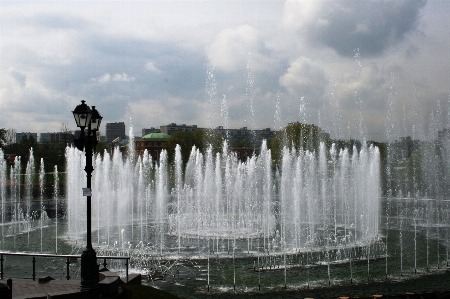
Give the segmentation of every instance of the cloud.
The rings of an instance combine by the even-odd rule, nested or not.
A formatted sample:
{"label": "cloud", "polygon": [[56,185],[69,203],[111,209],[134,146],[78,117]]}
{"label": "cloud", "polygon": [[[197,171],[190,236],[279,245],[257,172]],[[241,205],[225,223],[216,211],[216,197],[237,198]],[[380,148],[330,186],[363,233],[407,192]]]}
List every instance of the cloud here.
{"label": "cloud", "polygon": [[109,73],[105,73],[105,74],[99,77],[93,78],[90,79],[91,82],[106,83],[111,82],[109,81],[122,82],[130,82],[135,81],[135,77],[130,77],[128,74],[124,73],[117,73],[111,76]]}
{"label": "cloud", "polygon": [[24,23],[30,26],[34,27],[38,26],[52,30],[53,29],[60,29],[65,30],[69,29],[74,30],[80,30],[88,27],[89,23],[83,18],[78,17],[68,13],[55,12],[51,13],[42,12],[32,16],[24,19]]}
{"label": "cloud", "polygon": [[[371,131],[383,134],[384,126],[380,121],[386,113],[387,81],[393,71],[397,79],[394,87],[398,94],[396,100],[408,108],[412,90],[417,90],[422,107],[435,105],[436,100],[448,101],[448,59],[450,2],[444,1],[398,0],[335,0],[231,1],[227,0],[207,1],[115,1],[111,4],[104,1],[66,1],[62,6],[56,1],[2,1],[0,16],[2,20],[0,86],[0,106],[2,114],[9,117],[0,118],[0,127],[14,127],[18,130],[58,130],[60,122],[73,122],[70,111],[82,100],[97,106],[106,121],[127,121],[131,118],[136,127],[158,126],[168,122],[178,122],[202,126],[208,123],[208,102],[207,67],[215,66],[217,103],[226,95],[230,127],[272,127],[275,108],[281,117],[277,124],[298,120],[300,100],[303,96],[309,122],[318,124],[328,117],[325,111],[332,112],[330,88],[339,102],[344,127],[354,129],[361,106]],[[359,48],[361,64],[355,65],[355,48]],[[224,119],[219,118],[210,124],[224,125]],[[426,119],[432,109],[420,110]],[[331,76],[335,79],[333,88],[328,81]],[[214,110],[220,115],[220,104]],[[361,105],[354,105],[359,98]]]}
{"label": "cloud", "polygon": [[26,79],[27,79],[26,75],[21,72],[18,71],[13,68],[10,68],[9,71],[10,74],[23,89],[26,85]]}
{"label": "cloud", "polygon": [[256,29],[248,25],[243,25],[237,27],[223,30],[218,34],[212,43],[207,49],[207,56],[210,62],[216,69],[230,72],[245,69],[249,58],[249,53],[251,53],[254,64],[256,70],[263,70],[267,68],[269,60],[267,56],[269,51],[264,44]]}
{"label": "cloud", "polygon": [[359,48],[361,52],[368,56],[380,56],[386,49],[403,41],[408,34],[418,29],[421,10],[426,4],[426,0],[411,1],[407,0],[372,1],[311,1],[287,0],[285,7],[285,25],[297,31],[299,35],[312,45],[330,47],[342,56],[353,56],[353,50]]}
{"label": "cloud", "polygon": [[156,73],[161,73],[162,71],[156,66],[155,62],[152,61],[145,64],[145,69],[151,72]]}
{"label": "cloud", "polygon": [[173,97],[167,94],[161,94],[151,99],[142,99],[134,102],[130,102],[127,104],[126,111],[122,117],[122,118],[127,124],[127,120],[131,118],[133,119],[133,124],[137,129],[134,130],[135,135],[139,135],[142,128],[156,127],[173,122],[191,124],[197,124],[197,119],[203,108],[202,104],[198,101],[194,101],[188,102],[184,99],[179,97]]}
{"label": "cloud", "polygon": [[323,68],[320,64],[304,57],[300,57],[292,63],[292,65],[288,68],[286,73],[280,77],[279,83],[288,90],[289,94],[299,96],[304,96],[314,101],[321,101],[323,96],[324,90],[328,83],[327,77]]}
{"label": "cloud", "polygon": [[113,81],[120,82],[128,82],[135,81],[135,77],[131,77],[127,74],[126,73],[123,73],[119,74],[114,74],[114,76],[112,78]]}

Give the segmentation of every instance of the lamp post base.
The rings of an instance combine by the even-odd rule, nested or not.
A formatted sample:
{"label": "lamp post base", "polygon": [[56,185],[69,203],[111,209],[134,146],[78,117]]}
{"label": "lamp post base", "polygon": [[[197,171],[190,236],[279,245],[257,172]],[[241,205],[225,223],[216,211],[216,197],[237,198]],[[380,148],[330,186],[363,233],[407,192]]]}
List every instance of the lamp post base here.
{"label": "lamp post base", "polygon": [[83,291],[89,291],[89,298],[98,298],[97,293],[98,295],[98,285],[99,267],[97,263],[96,253],[93,248],[86,248],[83,252],[81,256],[81,284],[80,289]]}

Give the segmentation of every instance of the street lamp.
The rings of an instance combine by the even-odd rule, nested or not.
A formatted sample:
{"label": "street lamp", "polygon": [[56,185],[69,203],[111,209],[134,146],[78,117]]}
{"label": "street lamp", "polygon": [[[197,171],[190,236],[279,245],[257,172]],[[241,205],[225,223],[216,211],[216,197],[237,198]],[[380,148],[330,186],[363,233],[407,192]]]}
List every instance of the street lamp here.
{"label": "street lamp", "polygon": [[[98,267],[96,253],[92,246],[91,235],[91,180],[93,168],[92,161],[93,152],[97,143],[97,138],[96,134],[99,129],[102,118],[98,111],[92,105],[92,109],[86,105],[84,99],[81,104],[76,107],[72,112],[74,116],[77,126],[82,130],[79,138],[75,139],[74,142],[75,146],[81,151],[85,150],[86,162],[85,168],[87,180],[87,188],[84,188],[83,193],[87,198],[87,245],[81,256],[81,290],[91,291],[94,295],[97,289],[98,279]],[[87,127],[87,133],[84,132]]]}

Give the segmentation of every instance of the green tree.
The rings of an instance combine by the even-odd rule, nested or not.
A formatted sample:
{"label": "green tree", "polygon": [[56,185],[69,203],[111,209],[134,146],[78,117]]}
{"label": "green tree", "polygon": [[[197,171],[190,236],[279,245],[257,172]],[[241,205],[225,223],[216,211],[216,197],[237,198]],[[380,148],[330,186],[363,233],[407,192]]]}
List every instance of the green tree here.
{"label": "green tree", "polygon": [[8,143],[7,142],[6,136],[7,134],[7,130],[4,128],[0,128],[0,148],[2,148],[4,144]]}
{"label": "green tree", "polygon": [[28,137],[27,135],[24,135],[22,139],[17,144],[17,150],[16,152],[18,156],[21,156],[21,161],[24,166],[25,166],[29,159],[30,150],[32,147],[34,151],[38,151],[37,150],[36,144],[37,145],[36,141],[32,136]]}
{"label": "green tree", "polygon": [[223,139],[221,135],[216,131],[212,129],[197,129],[193,134],[193,138],[195,146],[203,153],[207,150],[209,146],[212,146],[212,149],[214,153],[219,152],[221,152],[223,144]]}
{"label": "green tree", "polygon": [[45,171],[47,172],[51,172],[54,170],[54,166],[57,165],[59,171],[65,171],[65,148],[63,142],[43,142],[45,143],[40,143],[33,146],[34,154],[36,162],[38,163],[42,157],[44,161]]}
{"label": "green tree", "polygon": [[180,145],[183,163],[184,165],[187,163],[192,147],[194,144],[194,139],[193,134],[187,131],[178,131],[170,136],[170,138],[166,141],[165,145],[165,149],[167,150],[170,163],[173,162],[175,157],[175,149],[177,144]]}
{"label": "green tree", "polygon": [[103,156],[104,152],[109,150],[109,148],[106,142],[103,142],[99,141],[96,146],[95,149],[95,153],[100,153],[103,158]]}
{"label": "green tree", "polygon": [[252,148],[252,143],[250,140],[243,138],[234,138],[229,141],[229,146],[232,148]]}
{"label": "green tree", "polygon": [[273,161],[277,166],[281,162],[281,158],[283,147],[286,146],[291,149],[295,148],[297,151],[302,150],[306,150],[318,152],[320,142],[325,142],[328,148],[332,144],[328,134],[326,134],[322,129],[317,126],[313,125],[298,123],[293,123],[280,130],[270,142],[270,147],[272,154]]}
{"label": "green tree", "polygon": [[9,153],[11,153],[11,150],[12,146],[16,141],[16,130],[12,128],[6,130],[5,138],[6,142],[9,146]]}

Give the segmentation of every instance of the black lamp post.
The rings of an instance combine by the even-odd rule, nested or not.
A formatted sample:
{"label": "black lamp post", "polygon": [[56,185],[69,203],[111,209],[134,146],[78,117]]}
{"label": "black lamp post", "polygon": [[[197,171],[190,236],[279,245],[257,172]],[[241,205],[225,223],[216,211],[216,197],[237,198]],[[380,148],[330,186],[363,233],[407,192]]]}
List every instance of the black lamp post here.
{"label": "black lamp post", "polygon": [[[92,246],[91,235],[91,180],[93,168],[92,161],[93,152],[97,143],[97,139],[96,134],[99,129],[102,118],[93,105],[92,109],[87,106],[84,101],[74,109],[73,113],[77,126],[82,130],[79,138],[75,139],[74,142],[75,146],[81,151],[85,150],[86,160],[86,164],[85,168],[87,180],[87,188],[83,189],[83,193],[87,198],[87,245],[81,256],[81,289],[92,292],[92,295],[95,296],[98,283],[98,266],[96,257],[96,253]],[[84,132],[87,127],[87,133]]]}

